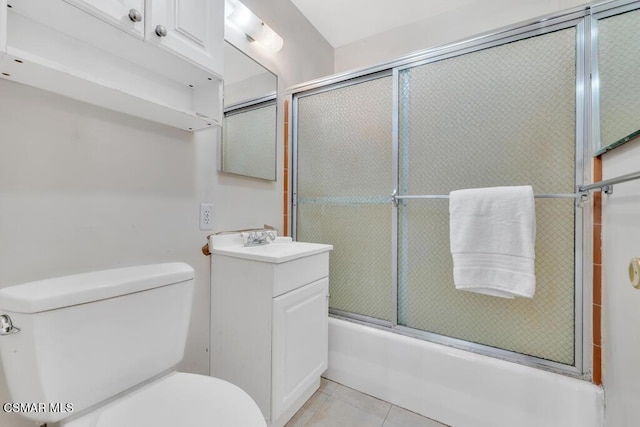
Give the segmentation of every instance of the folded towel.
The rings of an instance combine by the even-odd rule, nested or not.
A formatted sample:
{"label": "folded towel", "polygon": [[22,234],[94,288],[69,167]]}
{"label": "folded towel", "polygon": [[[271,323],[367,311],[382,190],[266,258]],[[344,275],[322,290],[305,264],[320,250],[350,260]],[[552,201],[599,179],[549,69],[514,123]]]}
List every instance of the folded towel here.
{"label": "folded towel", "polygon": [[454,282],[457,289],[506,298],[512,298],[516,296],[532,298],[535,292],[535,208],[532,186],[519,186],[469,189],[450,192],[450,242],[454,268]]}

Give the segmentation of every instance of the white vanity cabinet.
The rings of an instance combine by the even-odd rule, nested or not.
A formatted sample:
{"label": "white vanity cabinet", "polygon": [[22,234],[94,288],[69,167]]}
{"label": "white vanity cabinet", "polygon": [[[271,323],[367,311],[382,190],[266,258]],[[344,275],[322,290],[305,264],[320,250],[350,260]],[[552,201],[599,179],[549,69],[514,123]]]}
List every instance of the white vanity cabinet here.
{"label": "white vanity cabinet", "polygon": [[0,78],[37,87],[79,100],[186,130],[196,131],[222,124],[222,97],[224,30],[224,0],[0,0],[9,4],[0,13],[0,50],[6,30],[6,54],[0,61]]}
{"label": "white vanity cabinet", "polygon": [[[212,277],[211,298],[212,302],[211,375],[231,382],[241,387],[256,401],[270,426],[282,427],[320,386],[320,375],[327,369],[328,349],[328,265],[330,245],[293,242],[277,243],[256,247],[246,247],[239,245],[228,245],[229,237],[223,235],[210,238]],[[224,243],[216,242],[216,237]]]}

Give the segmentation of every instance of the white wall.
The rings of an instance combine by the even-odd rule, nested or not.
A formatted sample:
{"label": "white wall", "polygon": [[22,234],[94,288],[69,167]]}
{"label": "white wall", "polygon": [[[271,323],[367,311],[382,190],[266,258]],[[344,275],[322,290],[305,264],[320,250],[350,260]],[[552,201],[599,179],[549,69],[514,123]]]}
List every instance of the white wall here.
{"label": "white wall", "polygon": [[[278,128],[278,182],[267,182],[219,174],[217,170],[215,130],[193,134],[65,98],[44,91],[0,79],[0,287],[44,278],[113,267],[178,260],[191,264],[196,269],[196,285],[192,317],[186,351],[180,370],[204,374],[209,373],[209,259],[200,253],[208,232],[198,230],[199,203],[205,201],[214,203],[214,231],[261,226],[266,223],[282,229],[282,148],[283,128]],[[287,0],[269,1],[246,2],[249,7],[260,3],[272,20],[268,23],[285,38],[285,48],[275,55],[262,55],[279,75],[280,95],[290,85],[329,74],[333,71],[333,50]],[[0,412],[0,426],[34,426],[20,418]],[[0,402],[9,402],[4,375],[0,372]],[[282,97],[279,102],[279,122],[282,122]]]}
{"label": "white wall", "polygon": [[590,2],[583,0],[485,0],[468,2],[465,6],[409,25],[391,30],[372,37],[337,48],[335,52],[335,73],[383,63],[420,50],[440,46],[458,41],[506,26],[581,5]]}
{"label": "white wall", "polygon": [[[640,348],[640,334],[637,329],[640,324],[640,291],[632,287],[628,278],[628,265],[631,258],[640,256],[640,180],[615,185],[613,195],[603,195],[602,255],[603,317],[602,324],[603,346],[603,383],[606,397],[605,422],[606,427],[634,427],[640,424]],[[640,139],[631,142],[608,153],[603,156],[603,179],[614,178],[624,174],[638,171],[640,167]]]}
{"label": "white wall", "polygon": [[279,92],[283,93],[290,86],[320,77],[326,76],[333,73],[334,52],[331,46],[315,29],[309,22],[289,0],[243,0],[243,3],[274,30],[284,38],[284,45],[281,51],[275,54],[269,53],[249,43],[244,35],[225,29],[225,36],[235,46],[278,75]]}

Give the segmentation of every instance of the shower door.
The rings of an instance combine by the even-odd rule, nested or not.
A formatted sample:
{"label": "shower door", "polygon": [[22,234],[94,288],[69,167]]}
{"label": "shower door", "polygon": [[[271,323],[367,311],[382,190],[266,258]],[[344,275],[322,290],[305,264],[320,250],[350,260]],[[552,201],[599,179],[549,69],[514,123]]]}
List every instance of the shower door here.
{"label": "shower door", "polygon": [[392,107],[393,84],[391,74],[387,72],[352,83],[309,92],[297,99],[295,115],[298,124],[294,128],[294,154],[297,185],[294,196],[295,232],[296,240],[334,244],[334,249],[330,257],[330,310],[335,314],[348,313],[370,321],[389,324],[394,311],[392,301],[392,217],[393,207],[389,199],[393,190]]}
{"label": "shower door", "polygon": [[[519,362],[579,375],[582,370],[582,210],[576,198],[576,187],[583,183],[584,135],[584,21],[580,18],[541,28],[517,32],[475,45],[436,51],[432,56],[401,61],[381,72],[313,84],[293,96],[294,186],[294,234],[298,240],[334,244],[330,266],[330,309],[332,314],[389,327],[392,331]],[[455,290],[449,240],[448,192],[464,188],[532,185],[535,193],[548,196],[536,199],[536,292],[534,298],[504,299]]]}
{"label": "shower door", "polygon": [[[481,187],[532,185],[535,194],[574,195],[576,179],[576,27],[571,27],[447,58],[400,68],[397,72],[399,94],[399,195],[447,195],[452,190]],[[575,198],[536,198],[536,292],[533,298],[505,299],[456,290],[452,278],[453,264],[449,248],[449,212],[447,199],[399,199],[398,274],[398,326],[423,332],[433,340],[467,347],[475,345],[510,351],[569,366],[575,363],[575,222],[576,213]]]}

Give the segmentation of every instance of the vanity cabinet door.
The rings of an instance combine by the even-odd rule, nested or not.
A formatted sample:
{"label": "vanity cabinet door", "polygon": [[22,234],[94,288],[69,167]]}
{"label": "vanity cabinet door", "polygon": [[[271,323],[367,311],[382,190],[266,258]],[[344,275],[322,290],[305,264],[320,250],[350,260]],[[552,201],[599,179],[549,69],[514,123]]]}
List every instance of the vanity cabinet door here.
{"label": "vanity cabinet door", "polygon": [[224,9],[224,0],[148,0],[147,5],[146,39],[205,69],[222,75],[223,71]]}
{"label": "vanity cabinet door", "polygon": [[140,39],[144,39],[144,16],[145,0],[63,0],[66,2]]}
{"label": "vanity cabinet door", "polygon": [[324,278],[317,281],[277,297],[273,301],[273,369],[272,420],[277,420],[288,407],[300,397],[327,368],[328,350],[328,279]]}

